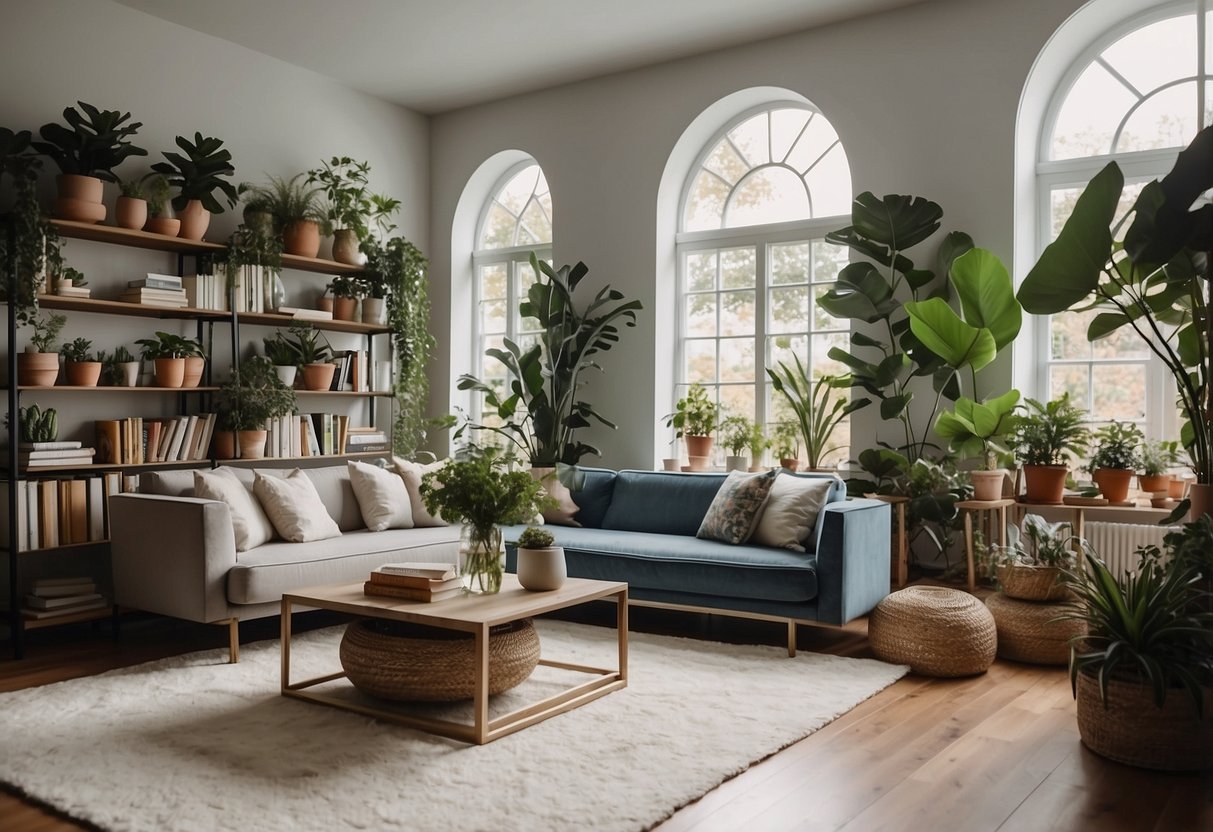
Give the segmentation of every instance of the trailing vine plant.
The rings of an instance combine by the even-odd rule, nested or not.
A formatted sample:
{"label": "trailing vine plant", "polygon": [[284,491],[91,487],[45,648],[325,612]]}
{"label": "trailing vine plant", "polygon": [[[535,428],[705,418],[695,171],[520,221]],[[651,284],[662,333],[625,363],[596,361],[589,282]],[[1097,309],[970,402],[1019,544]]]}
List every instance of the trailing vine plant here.
{"label": "trailing vine plant", "polygon": [[37,296],[47,266],[61,264],[60,241],[58,234],[42,213],[36,194],[37,178],[43,162],[32,150],[30,131],[15,132],[0,126],[0,186],[5,176],[12,181],[14,200],[11,212],[0,225],[0,266],[3,270],[3,283],[0,287],[4,301],[13,301],[18,323],[30,324],[38,312]]}

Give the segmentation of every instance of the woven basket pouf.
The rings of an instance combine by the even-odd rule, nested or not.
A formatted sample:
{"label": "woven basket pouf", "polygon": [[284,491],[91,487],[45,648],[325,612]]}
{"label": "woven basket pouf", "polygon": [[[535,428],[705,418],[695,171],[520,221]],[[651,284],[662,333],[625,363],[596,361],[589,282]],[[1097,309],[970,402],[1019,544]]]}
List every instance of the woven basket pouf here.
{"label": "woven basket pouf", "polygon": [[997,637],[994,619],[987,608],[967,592],[941,587],[910,587],[891,594],[881,601],[870,615],[868,629],[870,644],[877,657],[890,662],[909,665],[914,673],[927,676],[946,677],[975,675],[986,671],[995,658]]}
{"label": "woven basket pouf", "polygon": [[1058,567],[1036,566],[1020,564],[1011,564],[998,567],[997,573],[998,580],[1004,595],[1010,598],[1033,601],[1056,601],[1065,600],[1070,594],[1067,585],[1061,581],[1062,570]]}
{"label": "woven basket pouf", "polygon": [[1009,598],[1003,593],[997,593],[986,598],[986,605],[994,617],[997,629],[997,653],[1000,658],[1041,665],[1067,665],[1070,654],[1069,639],[1086,631],[1082,621],[1056,619],[1070,608],[1067,604],[1025,601]]}
{"label": "woven basket pouf", "polygon": [[[340,644],[340,661],[351,683],[362,692],[385,699],[405,701],[454,701],[472,699],[474,695],[475,650],[473,634],[399,622],[369,619],[354,622],[348,626]],[[538,663],[540,655],[539,638],[529,618],[491,628],[489,642],[489,694],[494,695],[514,687],[529,677]]]}

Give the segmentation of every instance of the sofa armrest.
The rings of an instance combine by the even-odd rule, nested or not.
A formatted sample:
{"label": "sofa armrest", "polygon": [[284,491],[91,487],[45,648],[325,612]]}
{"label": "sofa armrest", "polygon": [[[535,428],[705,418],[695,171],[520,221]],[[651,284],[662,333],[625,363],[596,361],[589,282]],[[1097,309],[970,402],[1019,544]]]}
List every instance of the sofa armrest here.
{"label": "sofa armrest", "polygon": [[234,535],[228,506],[222,502],[195,498],[136,494],[112,495],[109,502],[112,561],[116,604],[202,623],[213,622],[229,617],[226,590],[226,574],[236,563]]}
{"label": "sofa armrest", "polygon": [[852,499],[827,504],[823,509],[824,521],[817,549],[818,621],[840,626],[868,612],[881,600],[889,594],[891,582],[891,520],[890,505],[881,501],[865,499]]}

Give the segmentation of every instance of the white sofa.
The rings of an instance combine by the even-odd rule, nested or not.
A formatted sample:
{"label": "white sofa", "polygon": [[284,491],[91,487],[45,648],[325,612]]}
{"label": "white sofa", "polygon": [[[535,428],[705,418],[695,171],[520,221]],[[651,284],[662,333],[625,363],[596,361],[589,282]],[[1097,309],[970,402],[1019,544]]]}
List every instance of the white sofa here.
{"label": "white sofa", "polygon": [[[304,544],[276,540],[244,552],[237,552],[227,504],[193,497],[193,470],[143,473],[140,494],[115,495],[109,501],[115,601],[118,605],[203,623],[229,626],[232,662],[238,659],[238,621],[279,614],[282,594],[298,588],[366,579],[374,568],[392,561],[457,562],[459,528],[455,526],[429,527],[371,532],[365,527],[345,465],[304,469],[343,536]],[[251,491],[254,475],[252,468],[231,468]],[[292,469],[259,468],[262,474],[282,476]]]}

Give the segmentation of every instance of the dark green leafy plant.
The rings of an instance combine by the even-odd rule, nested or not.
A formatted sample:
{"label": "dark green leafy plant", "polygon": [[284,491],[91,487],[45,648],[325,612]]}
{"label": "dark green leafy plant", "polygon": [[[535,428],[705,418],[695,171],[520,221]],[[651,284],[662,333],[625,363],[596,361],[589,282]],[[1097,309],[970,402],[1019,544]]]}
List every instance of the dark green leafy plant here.
{"label": "dark green leafy plant", "polygon": [[688,388],[686,395],[677,401],[674,412],[666,416],[666,426],[676,428],[676,439],[685,436],[710,436],[716,428],[719,415],[719,406],[712,402],[705,387],[698,383],[693,383]]}
{"label": "dark green leafy plant", "polygon": [[848,396],[835,396],[833,391],[852,387],[851,377],[823,375],[811,380],[798,354],[793,354],[795,368],[780,361],[776,368],[766,368],[774,390],[783,395],[795,415],[804,445],[809,468],[820,468],[828,456],[838,448],[829,446],[832,435],[844,418],[870,404],[871,400],[865,397],[853,400]]}
{"label": "dark green leafy plant", "polygon": [[370,163],[356,161],[349,157],[333,157],[327,162],[322,162],[322,166],[307,172],[307,184],[317,184],[327,201],[325,217],[333,229],[351,229],[360,242],[386,238],[396,227],[389,219],[400,207],[400,201],[385,195],[372,193],[369,188]]}
{"label": "dark green leafy plant", "polygon": [[249,186],[245,189],[250,196],[246,199],[246,207],[264,211],[271,214],[275,221],[275,228],[279,232],[288,225],[301,221],[311,221],[320,222],[324,219],[319,200],[319,188],[308,187],[306,181],[301,181],[307,174],[299,173],[289,179],[270,175],[266,177],[268,184]]}
{"label": "dark green leafy plant", "polygon": [[486,539],[496,525],[526,523],[550,503],[541,484],[525,470],[507,470],[508,459],[499,449],[470,446],[462,451],[449,463],[424,476],[420,490],[427,511],[436,516],[440,515],[449,522],[463,522],[471,526],[480,539]]}
{"label": "dark green leafy plant", "polygon": [[233,207],[239,199],[239,191],[227,178],[235,174],[230,152],[222,147],[222,140],[212,137],[205,137],[197,131],[193,143],[181,136],[176,137],[176,144],[184,151],[185,155],[166,150],[162,155],[169,161],[152,164],[152,170],[165,176],[170,186],[178,189],[178,194],[171,202],[177,211],[183,210],[190,200],[198,200],[204,208],[214,214],[224,213],[225,208],[213,194],[217,189],[226,199],[227,207]]}
{"label": "dark green leafy plant", "polygon": [[27,321],[33,327],[33,333],[30,338],[30,343],[35,352],[44,353],[56,352],[55,343],[67,321],[63,315],[44,313]]}
{"label": "dark green leafy plant", "polygon": [[459,378],[457,387],[483,394],[485,406],[501,419],[502,426],[468,425],[474,430],[489,430],[517,446],[534,467],[555,467],[563,484],[574,488],[579,485],[575,467],[586,455],[599,455],[599,450],[577,438],[577,432],[595,422],[612,429],[617,426],[600,414],[594,406],[578,397],[588,370],[603,371],[596,359],[619,341],[620,326],[634,327],[640,300],[627,301],[621,293],[605,285],[582,311],[577,308],[573,295],[589,271],[583,262],[554,269],[531,253],[530,262],[536,278],[519,308],[520,316],[537,320],[541,341],[525,351],[511,339],[504,339],[505,349],[489,349],[486,354],[503,364],[509,375],[508,395],[502,396],[496,389],[467,373]]}
{"label": "dark green leafy plant", "polygon": [[[329,362],[332,354],[331,345],[324,333],[307,323],[291,325],[289,337],[283,337],[280,332],[277,337],[294,358],[293,363],[299,366]],[[266,339],[267,355],[269,351],[269,339]]]}
{"label": "dark green leafy plant", "polygon": [[1025,400],[1029,411],[1026,415],[1016,415],[1013,420],[1012,437],[1016,456],[1022,464],[1036,466],[1053,466],[1066,464],[1068,453],[1080,454],[1085,450],[1090,433],[1084,426],[1084,413],[1074,406],[1067,393],[1060,398],[1044,404],[1034,399]]}
{"label": "dark green leafy plant", "polygon": [[1009,454],[1000,441],[1011,432],[1014,424],[1014,412],[1020,398],[1019,390],[1011,390],[1004,394],[979,403],[963,395],[957,399],[953,410],[940,413],[935,426],[936,434],[949,441],[950,449],[966,458],[980,457],[988,470],[995,470],[999,456]]}
{"label": "dark green leafy plant", "polygon": [[77,363],[92,362],[98,360],[92,353],[92,342],[86,338],[78,337],[71,342],[64,345],[60,348],[60,353],[66,362]]}
{"label": "dark green leafy plant", "polygon": [[222,430],[263,430],[267,419],[289,415],[297,410],[297,401],[295,392],[280,380],[270,361],[262,356],[252,356],[244,361],[233,371],[230,379],[221,386],[216,398],[217,427]]}
{"label": "dark green leafy plant", "polygon": [[357,299],[367,296],[370,291],[370,285],[366,279],[352,275],[338,275],[333,278],[328,287],[335,298],[350,298]]}
{"label": "dark green leafy plant", "polygon": [[193,339],[166,332],[156,331],[155,338],[138,339],[135,343],[142,348],[142,360],[150,360],[170,358],[205,357],[201,343]]}
{"label": "dark green leafy plant", "polygon": [[520,534],[517,542],[518,548],[537,549],[541,549],[548,548],[554,545],[555,539],[551,532],[541,528],[533,526],[529,526]]}
{"label": "dark green leafy plant", "polygon": [[[1190,568],[1196,571],[1205,582],[1205,591],[1212,589],[1209,582],[1213,579],[1213,517],[1202,515],[1193,522],[1187,523],[1180,530],[1169,532],[1164,538],[1164,544],[1171,553],[1173,562],[1179,568]],[[1213,596],[1208,596],[1206,602],[1213,601]]]}
{"label": "dark green leafy plant", "polygon": [[38,311],[37,297],[44,273],[61,262],[59,235],[42,213],[37,194],[37,177],[43,161],[34,154],[29,130],[17,132],[0,127],[0,188],[6,177],[10,180],[14,199],[11,212],[0,219],[0,266],[3,270],[0,285],[0,299],[14,303],[18,324],[30,325],[35,319]]}
{"label": "dark green leafy plant", "polygon": [[61,280],[71,280],[74,287],[82,287],[87,286],[88,282],[84,274],[80,271],[71,267],[67,267],[62,270],[60,276]]}
{"label": "dark green leafy plant", "polygon": [[128,138],[136,134],[142,123],[127,123],[132,114],[118,111],[104,111],[79,100],[78,105],[84,114],[71,105],[63,110],[63,116],[67,126],[57,123],[44,124],[39,131],[43,141],[33,143],[34,148],[51,159],[64,174],[92,176],[111,182],[119,182],[114,169],[130,156],[147,156],[147,151],[131,143]]}
{"label": "dark green leafy plant", "polygon": [[1141,464],[1139,448],[1144,438],[1143,434],[1135,424],[1114,421],[1095,432],[1096,447],[1092,455],[1088,468],[1091,472],[1103,468],[1136,470]]}
{"label": "dark green leafy plant", "polygon": [[285,338],[280,331],[273,335],[263,337],[264,353],[274,366],[297,366],[301,363],[298,357],[298,353],[292,341]]}

